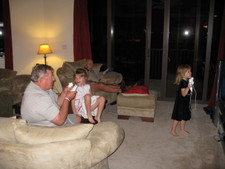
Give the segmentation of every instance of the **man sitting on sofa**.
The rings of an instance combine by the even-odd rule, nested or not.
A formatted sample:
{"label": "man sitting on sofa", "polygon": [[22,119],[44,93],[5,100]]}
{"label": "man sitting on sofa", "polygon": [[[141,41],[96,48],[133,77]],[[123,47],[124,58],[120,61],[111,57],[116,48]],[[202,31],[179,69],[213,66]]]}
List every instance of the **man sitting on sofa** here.
{"label": "man sitting on sofa", "polygon": [[102,91],[114,93],[121,93],[122,91],[120,87],[121,86],[115,85],[111,85],[105,84],[101,82],[100,83],[100,79],[96,72],[93,69],[93,60],[89,59],[87,59],[85,63],[85,67],[84,67],[88,74],[90,83],[91,86],[94,91],[102,90]]}
{"label": "man sitting on sofa", "polygon": [[33,69],[31,75],[31,81],[28,85],[24,93],[21,108],[21,115],[23,119],[27,120],[29,124],[45,126],[51,126],[72,125],[75,121],[73,113],[70,118],[67,118],[68,114],[68,107],[71,101],[75,96],[76,92],[70,91],[70,87],[66,87],[59,96],[52,90],[53,84],[55,80],[53,73],[53,68],[50,66],[42,64],[37,64]]}

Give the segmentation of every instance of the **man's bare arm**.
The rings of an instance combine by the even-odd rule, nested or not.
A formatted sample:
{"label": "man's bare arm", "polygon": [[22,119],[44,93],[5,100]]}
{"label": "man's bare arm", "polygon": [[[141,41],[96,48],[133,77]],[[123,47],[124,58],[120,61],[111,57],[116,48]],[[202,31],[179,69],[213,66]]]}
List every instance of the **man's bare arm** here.
{"label": "man's bare arm", "polygon": [[[66,92],[68,93],[64,95],[62,94],[60,95],[58,99],[61,99],[62,101],[62,105],[60,106],[60,110],[58,114],[51,122],[55,124],[60,126],[63,125],[67,117],[68,113],[68,107],[70,103],[70,100],[74,99],[74,98],[76,94],[76,92],[74,91],[68,91],[70,92]],[[63,101],[62,99],[63,96]]]}

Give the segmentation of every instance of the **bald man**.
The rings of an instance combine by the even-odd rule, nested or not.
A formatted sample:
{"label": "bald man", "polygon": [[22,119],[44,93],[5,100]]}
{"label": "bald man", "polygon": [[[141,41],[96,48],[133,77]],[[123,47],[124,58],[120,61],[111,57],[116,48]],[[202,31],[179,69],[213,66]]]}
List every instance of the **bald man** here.
{"label": "bald man", "polygon": [[87,59],[85,63],[85,70],[87,71],[89,78],[90,84],[93,90],[95,91],[99,91],[99,90],[112,93],[121,93],[122,91],[120,87],[121,86],[115,85],[110,85],[100,82],[100,79],[98,75],[93,69],[93,64],[94,66],[93,60],[89,59]]}

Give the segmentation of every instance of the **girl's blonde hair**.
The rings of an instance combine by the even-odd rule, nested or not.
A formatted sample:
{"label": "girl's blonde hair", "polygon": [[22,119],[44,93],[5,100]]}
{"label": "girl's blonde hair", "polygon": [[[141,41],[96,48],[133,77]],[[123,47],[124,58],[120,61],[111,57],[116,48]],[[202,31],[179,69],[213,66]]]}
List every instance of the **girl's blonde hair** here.
{"label": "girl's blonde hair", "polygon": [[85,69],[81,68],[78,68],[75,73],[75,77],[76,75],[80,75],[80,76],[85,78],[85,83],[87,83],[88,79],[88,75]]}
{"label": "girl's blonde hair", "polygon": [[179,65],[177,69],[176,76],[174,84],[177,84],[178,85],[180,81],[185,75],[186,72],[191,69],[190,65],[184,64],[183,65]]}

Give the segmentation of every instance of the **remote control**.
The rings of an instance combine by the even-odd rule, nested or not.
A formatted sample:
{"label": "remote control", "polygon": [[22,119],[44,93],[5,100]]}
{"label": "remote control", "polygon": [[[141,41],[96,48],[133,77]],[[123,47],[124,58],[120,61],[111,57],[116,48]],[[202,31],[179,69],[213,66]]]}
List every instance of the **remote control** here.
{"label": "remote control", "polygon": [[73,83],[71,81],[68,85],[68,87],[73,87]]}
{"label": "remote control", "polygon": [[[189,82],[192,86],[194,83],[194,78],[192,76],[189,80]],[[191,86],[190,90],[192,91],[193,90]]]}
{"label": "remote control", "polygon": [[74,85],[72,89],[70,90],[72,91],[76,91],[77,87],[77,85]]}

